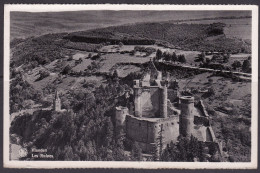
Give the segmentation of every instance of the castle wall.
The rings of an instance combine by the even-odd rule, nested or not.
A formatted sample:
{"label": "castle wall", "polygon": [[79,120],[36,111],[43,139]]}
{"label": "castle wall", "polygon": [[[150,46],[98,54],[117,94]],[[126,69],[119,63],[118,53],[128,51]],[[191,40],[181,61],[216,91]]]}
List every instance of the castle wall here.
{"label": "castle wall", "polygon": [[142,88],[136,88],[136,90],[139,90],[139,94],[137,95],[136,93],[137,99],[135,96],[135,115],[137,115],[139,117],[153,117],[157,115],[159,115],[160,105],[159,107],[160,101],[160,96],[159,87],[146,87]]}
{"label": "castle wall", "polygon": [[127,116],[126,117],[126,133],[128,138],[133,139],[136,141],[145,143],[149,143],[154,142],[155,136],[154,128],[154,124],[153,122],[143,121],[145,120],[140,120],[136,118],[129,115]]}
{"label": "castle wall", "polygon": [[170,120],[172,121],[164,122],[163,125],[163,139],[167,145],[169,143],[172,141],[175,142],[173,143],[177,142],[177,139],[179,135],[179,129],[178,118],[176,117],[177,118]]}
{"label": "castle wall", "polygon": [[164,146],[165,148],[166,144],[170,143],[171,141],[176,142],[179,135],[179,130],[178,117],[172,117],[163,119],[159,119],[151,121],[140,118],[137,118],[127,114],[126,119],[126,136],[127,138],[139,143],[142,148],[143,151],[148,153],[153,151],[156,144],[159,140],[159,133],[161,129],[160,125],[163,125],[162,137],[164,142]]}
{"label": "castle wall", "polygon": [[198,106],[202,113],[205,117],[209,117],[208,113],[204,104],[202,100],[200,100],[198,104]]}

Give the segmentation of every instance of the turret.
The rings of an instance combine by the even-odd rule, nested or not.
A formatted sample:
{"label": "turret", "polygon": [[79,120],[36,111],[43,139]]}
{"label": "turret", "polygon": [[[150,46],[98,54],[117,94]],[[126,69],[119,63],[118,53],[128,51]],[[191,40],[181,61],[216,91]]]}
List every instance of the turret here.
{"label": "turret", "polygon": [[179,130],[181,135],[185,137],[191,136],[192,133],[194,128],[194,112],[193,114],[194,108],[194,97],[188,96],[184,96],[180,98],[181,106],[180,104],[181,111],[179,123]]}
{"label": "turret", "polygon": [[56,89],[55,94],[55,96],[53,102],[53,110],[56,111],[61,111],[61,101],[59,97],[58,91]]}

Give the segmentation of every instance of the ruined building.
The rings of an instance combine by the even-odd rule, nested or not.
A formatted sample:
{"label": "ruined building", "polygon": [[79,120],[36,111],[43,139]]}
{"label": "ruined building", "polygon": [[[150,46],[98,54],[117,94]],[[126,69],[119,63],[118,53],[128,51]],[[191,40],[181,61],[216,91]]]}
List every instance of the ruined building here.
{"label": "ruined building", "polygon": [[61,110],[61,101],[59,97],[58,91],[56,89],[55,94],[55,96],[53,102],[53,110],[56,111],[60,112]]}
{"label": "ruined building", "polygon": [[[152,68],[143,76],[141,80],[135,80],[133,88],[134,90],[134,106],[129,108],[120,106],[116,108],[115,120],[116,128],[124,128],[126,133],[126,139],[136,142],[141,146],[143,152],[150,153],[154,151],[154,148],[158,146],[158,140],[160,137],[163,141],[163,147],[164,147],[171,142],[176,143],[179,135],[186,137],[193,135],[200,141],[212,143],[210,142],[217,142],[209,122],[209,118],[202,101],[199,102],[197,107],[194,106],[194,98],[190,96],[179,97],[178,93],[175,89],[168,90],[169,80],[167,74],[165,78],[162,77],[162,73],[156,69],[153,63],[151,62]],[[180,100],[175,103],[171,100],[176,100]]]}

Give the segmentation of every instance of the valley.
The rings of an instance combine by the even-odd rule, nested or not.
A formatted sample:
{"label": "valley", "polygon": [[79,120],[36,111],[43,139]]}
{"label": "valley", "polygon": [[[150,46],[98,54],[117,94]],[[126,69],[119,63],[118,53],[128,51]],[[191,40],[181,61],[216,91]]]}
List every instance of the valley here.
{"label": "valley", "polygon": [[[11,133],[16,134],[21,142],[12,142],[16,145],[46,147],[54,154],[57,160],[99,160],[103,159],[112,160],[134,160],[139,158],[130,158],[124,155],[126,144],[113,136],[113,121],[114,107],[131,101],[123,97],[128,94],[132,95],[133,80],[142,78],[149,68],[149,63],[153,62],[156,68],[164,74],[169,73],[170,82],[177,81],[178,85],[178,92],[183,96],[193,96],[196,104],[199,100],[204,100],[217,139],[222,140],[223,150],[228,151],[228,155],[225,161],[241,161],[246,162],[250,161],[251,135],[250,129],[251,123],[251,45],[248,41],[249,37],[237,38],[239,31],[232,35],[230,31],[235,24],[228,24],[216,23],[222,21],[203,20],[190,23],[174,23],[165,21],[145,23],[123,24],[119,22],[116,26],[112,21],[108,25],[84,31],[61,32],[31,37],[13,39],[11,43],[10,73],[11,87],[10,97]],[[65,111],[57,112],[52,110],[54,94],[57,89],[62,103],[61,108]],[[30,128],[35,129],[35,132],[28,132]],[[213,154],[208,160],[213,161]],[[107,140],[101,141],[105,135]],[[23,127],[26,123],[29,127]],[[72,158],[72,153],[76,153]]]}

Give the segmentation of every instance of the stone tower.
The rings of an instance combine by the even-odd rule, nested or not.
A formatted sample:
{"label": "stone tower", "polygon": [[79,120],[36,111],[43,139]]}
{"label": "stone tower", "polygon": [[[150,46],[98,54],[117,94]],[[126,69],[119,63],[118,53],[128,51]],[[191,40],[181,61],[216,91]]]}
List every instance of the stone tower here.
{"label": "stone tower", "polygon": [[187,137],[191,136],[192,133],[194,128],[194,97],[188,96],[184,96],[180,98],[181,106],[180,104],[181,113],[179,119],[179,131],[181,136]]}
{"label": "stone tower", "polygon": [[160,117],[165,118],[166,118],[168,114],[167,107],[168,92],[167,94],[168,90],[167,92],[168,82],[168,80],[166,80],[165,79],[164,84],[160,90],[161,90],[161,99],[160,103],[161,105],[160,112],[161,110],[160,115]]}
{"label": "stone tower", "polygon": [[55,94],[55,96],[53,102],[53,110],[56,111],[61,111],[61,101],[59,97],[58,91],[56,89]]}

